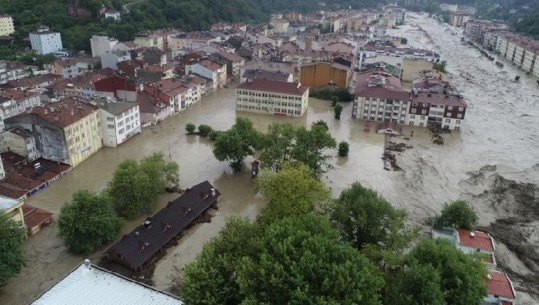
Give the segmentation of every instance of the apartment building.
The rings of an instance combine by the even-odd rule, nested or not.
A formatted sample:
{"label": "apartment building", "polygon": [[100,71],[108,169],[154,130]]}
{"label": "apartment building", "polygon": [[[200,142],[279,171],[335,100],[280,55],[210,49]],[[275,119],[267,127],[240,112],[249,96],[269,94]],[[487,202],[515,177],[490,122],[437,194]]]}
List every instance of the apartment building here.
{"label": "apartment building", "polygon": [[4,90],[0,95],[0,130],[4,130],[4,120],[11,117],[18,115],[34,107],[41,105],[41,95],[37,92],[30,91],[12,90]]}
{"label": "apartment building", "polygon": [[146,32],[143,32],[136,34],[134,39],[133,41],[136,45],[140,47],[144,47],[148,48],[155,47],[161,50],[165,50],[164,45],[164,40],[163,36],[154,33]]}
{"label": "apartment building", "polygon": [[82,102],[73,98],[66,98],[58,102],[44,106],[37,106],[17,116],[6,119],[5,122],[7,128],[19,126],[28,131],[32,136],[36,137],[37,149],[39,153],[43,158],[67,164],[73,167],[75,167],[103,147],[101,121],[98,107]]}
{"label": "apartment building", "polygon": [[105,99],[94,100],[94,102],[100,110],[100,115],[103,138],[103,146],[116,147],[123,143],[134,136],[142,132],[139,106],[137,103],[117,101],[111,98],[103,98]]}
{"label": "apartment building", "polygon": [[256,80],[246,82],[240,85],[236,89],[236,110],[241,111],[276,115],[291,116],[298,117],[303,115],[306,111],[308,107],[309,91],[309,87],[296,83],[266,80]]}
{"label": "apartment building", "polygon": [[212,59],[207,58],[201,60],[198,62],[190,65],[186,65],[185,70],[185,75],[194,74],[200,76],[212,82],[212,86],[211,87],[213,91],[223,87],[226,85],[226,64],[217,61]]}
{"label": "apartment building", "polygon": [[21,156],[25,157],[28,161],[32,162],[40,157],[37,147],[35,138],[26,130],[19,126],[16,126],[5,131],[0,134],[0,149],[3,151],[8,151],[13,152]]}
{"label": "apartment building", "polygon": [[12,16],[5,14],[0,14],[0,36],[8,36],[14,33],[15,32],[13,20]]}
{"label": "apartment building", "polygon": [[355,91],[355,98],[353,104],[352,117],[366,121],[391,122],[401,124],[405,124],[408,111],[410,95],[409,92],[402,89],[400,80],[397,76],[381,71],[369,71],[358,75],[357,85]]}
{"label": "apartment building", "polygon": [[457,27],[461,27],[465,25],[472,17],[472,14],[471,14],[467,12],[458,11],[456,12],[451,12],[449,15],[449,24],[450,24]]}
{"label": "apartment building", "polygon": [[119,42],[117,39],[111,38],[106,35],[100,34],[96,35],[92,35],[92,38],[90,39],[91,47],[92,57],[99,57],[108,52],[111,52],[114,48]]}
{"label": "apartment building", "polygon": [[30,32],[29,36],[32,48],[34,50],[38,53],[43,55],[52,53],[62,49],[62,45],[61,34],[58,32],[50,31],[47,26],[42,25],[37,28],[36,32]]}
{"label": "apartment building", "polygon": [[75,77],[79,75],[80,73],[78,68],[77,61],[76,61],[72,59],[62,59],[60,60],[56,60],[54,63],[53,73],[59,75],[60,75],[65,79],[70,79]]}
{"label": "apartment building", "polygon": [[506,32],[501,34],[497,38],[496,51],[503,57],[511,62],[526,72],[530,73],[539,78],[539,41],[528,38],[515,33]]}

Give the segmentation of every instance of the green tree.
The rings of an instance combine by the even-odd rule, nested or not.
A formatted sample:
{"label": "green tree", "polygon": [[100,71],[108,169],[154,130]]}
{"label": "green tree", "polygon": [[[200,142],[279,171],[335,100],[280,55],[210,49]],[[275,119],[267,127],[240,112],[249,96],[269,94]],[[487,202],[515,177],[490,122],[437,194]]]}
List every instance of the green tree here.
{"label": "green tree", "polygon": [[58,236],[62,239],[72,252],[79,254],[87,254],[94,251],[103,245],[114,240],[118,234],[121,228],[121,220],[114,212],[110,200],[106,195],[93,193],[85,189],[74,194],[71,201],[63,206],[58,220],[59,232]]}
{"label": "green tree", "polygon": [[463,305],[478,305],[483,304],[483,299],[487,292],[484,283],[486,279],[487,273],[485,266],[480,257],[466,254],[457,249],[449,242],[445,240],[423,240],[407,255],[408,265],[433,266],[440,276],[440,287],[444,297],[444,304]]}
{"label": "green tree", "polygon": [[291,157],[296,161],[302,162],[312,169],[317,175],[327,171],[330,166],[329,161],[333,156],[324,153],[327,149],[336,148],[336,141],[325,127],[320,125],[313,125],[309,131],[303,127],[298,128],[296,132],[296,137],[295,144],[291,152]]}
{"label": "green tree", "polygon": [[347,157],[349,153],[349,143],[345,141],[341,141],[338,145],[338,152],[339,156],[343,157]]}
{"label": "green tree", "polygon": [[260,156],[260,159],[265,167],[271,167],[274,171],[278,171],[284,162],[291,160],[291,151],[294,144],[294,140],[296,136],[296,128],[289,123],[280,124],[278,123],[272,123],[268,129],[268,133],[263,138],[263,146],[264,148]]}
{"label": "green tree", "polygon": [[191,305],[235,305],[240,304],[242,300],[242,296],[239,291],[239,286],[236,281],[237,275],[237,269],[243,257],[252,255],[254,238],[258,233],[255,225],[251,224],[246,218],[231,218],[227,222],[222,231],[213,239],[205,245],[195,261],[187,265],[183,270],[183,276],[180,287],[181,295],[184,302]]}
{"label": "green tree", "polygon": [[438,228],[449,227],[466,229],[470,230],[474,228],[477,222],[478,218],[477,214],[473,210],[467,202],[460,200],[444,204],[444,207],[439,215],[435,216],[432,222],[434,228]]}
{"label": "green tree", "polygon": [[236,123],[228,130],[218,135],[215,141],[213,153],[219,161],[228,161],[232,168],[237,171],[241,170],[244,158],[255,153],[256,149],[261,146],[261,135],[254,129],[253,124],[249,119],[243,118],[236,118]]}
{"label": "green tree", "polygon": [[446,69],[447,63],[446,61],[442,61],[439,63],[433,63],[433,69],[442,73],[446,73],[447,72]]}
{"label": "green tree", "polygon": [[131,218],[137,217],[146,213],[150,213],[155,209],[156,201],[159,195],[164,192],[166,188],[177,188],[179,185],[179,166],[174,162],[167,162],[161,153],[156,153],[141,160],[140,164],[133,160],[127,160],[121,163],[113,174],[113,178],[108,184],[107,192],[111,198],[115,210],[120,217]]}
{"label": "green tree", "polygon": [[329,131],[329,127],[326,121],[322,120],[318,120],[318,121],[312,123],[312,126],[319,125],[317,126],[322,126],[327,130]]}
{"label": "green tree", "polygon": [[339,98],[336,96],[332,96],[331,99],[333,108],[335,106],[337,106],[335,105],[339,102]]}
{"label": "green tree", "polygon": [[188,134],[190,134],[194,133],[194,132],[196,128],[196,126],[192,123],[187,123],[185,128]]}
{"label": "green tree", "polygon": [[343,108],[343,107],[340,103],[336,103],[334,109],[334,113],[335,119],[338,119],[339,121]]}
{"label": "green tree", "polygon": [[257,178],[257,186],[268,201],[268,206],[262,211],[261,220],[264,222],[272,222],[279,219],[295,215],[302,215],[314,211],[316,207],[327,202],[330,198],[330,191],[324,184],[315,177],[313,171],[305,165],[300,163],[294,165],[287,162],[278,173],[268,170],[262,170],[260,174]]}
{"label": "green tree", "polygon": [[332,227],[325,217],[308,214],[301,217],[289,217],[273,223],[263,230],[259,237],[252,255],[243,258],[237,270],[237,281],[240,287],[240,292],[244,297],[242,304],[379,304],[378,295],[383,283],[379,270],[366,258],[362,254],[340,241],[338,232]]}
{"label": "green tree", "polygon": [[428,304],[431,305],[445,305],[444,294],[441,285],[441,276],[436,268],[428,264],[415,264],[397,272],[390,273],[386,277],[386,284],[384,288],[383,297],[383,304],[406,305]]}
{"label": "green tree", "polygon": [[207,125],[202,124],[198,126],[198,130],[200,135],[205,137],[206,136],[212,131],[212,127],[208,125]]}
{"label": "green tree", "polygon": [[20,272],[25,263],[24,255],[22,247],[22,243],[25,236],[25,231],[21,226],[21,225],[9,218],[2,212],[0,212],[0,284],[0,288],[6,285],[9,280]]}
{"label": "green tree", "polygon": [[415,235],[412,228],[408,228],[405,223],[406,217],[406,211],[392,208],[391,204],[373,190],[364,187],[358,182],[354,182],[351,187],[343,191],[330,209],[330,216],[333,222],[340,231],[344,240],[350,242],[353,246],[359,250],[363,249],[366,245],[370,245],[396,251],[404,249]]}

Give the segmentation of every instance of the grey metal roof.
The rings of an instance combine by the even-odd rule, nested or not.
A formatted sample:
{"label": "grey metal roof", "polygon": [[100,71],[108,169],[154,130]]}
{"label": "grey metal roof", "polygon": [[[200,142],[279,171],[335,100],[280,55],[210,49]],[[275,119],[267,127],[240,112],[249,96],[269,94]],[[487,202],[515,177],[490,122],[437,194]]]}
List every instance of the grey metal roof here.
{"label": "grey metal roof", "polygon": [[17,206],[19,203],[19,201],[17,200],[1,196],[0,197],[0,211],[8,210],[13,208]]}
{"label": "grey metal roof", "polygon": [[96,106],[105,111],[110,113],[114,115],[118,115],[134,107],[138,106],[138,104],[133,102],[126,102],[111,100],[110,101],[105,99],[98,99],[94,100],[96,102]]}
{"label": "grey metal roof", "polygon": [[134,281],[91,264],[87,266],[83,263],[36,299],[29,305],[141,305],[180,305],[183,303],[177,298],[148,286]]}

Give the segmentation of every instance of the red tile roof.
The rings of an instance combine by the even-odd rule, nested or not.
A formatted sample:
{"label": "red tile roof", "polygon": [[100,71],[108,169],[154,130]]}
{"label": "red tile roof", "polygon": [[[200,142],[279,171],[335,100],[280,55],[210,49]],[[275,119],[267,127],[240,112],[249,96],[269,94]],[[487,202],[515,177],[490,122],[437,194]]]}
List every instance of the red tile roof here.
{"label": "red tile roof", "polygon": [[512,285],[509,279],[506,274],[493,270],[489,270],[489,278],[487,282],[487,286],[488,294],[500,297],[511,299],[515,299],[515,293]]}
{"label": "red tile roof", "polygon": [[17,187],[8,183],[6,183],[0,182],[0,195],[11,198],[16,199],[18,199],[25,196],[28,192],[28,191]]}
{"label": "red tile roof", "polygon": [[243,83],[236,88],[241,89],[259,91],[269,92],[276,93],[281,93],[291,95],[302,96],[310,87],[296,83],[284,82],[280,81],[262,80],[255,79],[251,81]]}
{"label": "red tile roof", "polygon": [[462,246],[479,249],[492,252],[494,251],[494,242],[491,236],[487,233],[480,231],[473,231],[461,229],[458,229],[459,240],[459,244]]}
{"label": "red tile roof", "polygon": [[72,124],[97,111],[99,108],[90,104],[81,102],[71,98],[65,98],[58,102],[45,106],[40,106],[34,107],[30,110],[18,116],[34,114],[46,121],[52,124],[63,128]]}
{"label": "red tile roof", "polygon": [[23,204],[22,209],[23,209],[24,221],[27,226],[30,230],[35,227],[46,223],[51,221],[53,213],[51,213],[42,209],[31,206],[27,204]]}
{"label": "red tile roof", "polygon": [[413,97],[414,101],[421,103],[440,105],[444,105],[458,107],[467,107],[467,105],[464,101],[464,99],[455,96],[443,95],[444,94],[426,93],[423,92]]}

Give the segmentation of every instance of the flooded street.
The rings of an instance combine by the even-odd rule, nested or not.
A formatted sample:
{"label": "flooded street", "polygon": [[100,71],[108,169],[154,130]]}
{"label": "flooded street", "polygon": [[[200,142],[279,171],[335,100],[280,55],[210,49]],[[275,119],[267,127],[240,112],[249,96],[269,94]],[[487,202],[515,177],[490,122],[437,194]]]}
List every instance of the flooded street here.
{"label": "flooded street", "polygon": [[[322,177],[336,196],[356,180],[373,188],[395,205],[408,210],[413,221],[419,223],[440,210],[444,202],[460,199],[468,200],[480,214],[480,226],[488,227],[504,216],[518,216],[517,193],[505,192],[516,190],[519,183],[531,183],[535,185],[539,182],[539,125],[537,121],[539,117],[539,91],[534,81],[507,63],[503,69],[498,68],[475,50],[461,44],[459,37],[452,34],[453,29],[422,16],[413,15],[410,24],[392,31],[391,35],[407,36],[410,45],[437,51],[447,63],[450,81],[462,90],[469,106],[462,132],[444,136],[445,146],[431,144],[430,131],[404,126],[403,133],[408,136],[413,129],[414,137],[408,142],[414,147],[396,155],[402,171],[387,171],[383,169],[382,157],[384,137],[374,133],[375,125],[366,133],[362,122],[351,119],[351,103],[344,104],[341,120],[335,120],[329,102],[311,99],[308,112],[303,118],[287,118],[234,112],[234,89],[222,89],[183,112],[168,119],[160,125],[147,128],[142,133],[116,149],[103,149],[75,169],[71,173],[28,200],[29,204],[52,211],[57,218],[61,207],[75,191],[82,189],[103,190],[117,164],[128,158],[139,159],[154,152],[162,152],[180,165],[180,181],[182,189],[208,179],[223,195],[210,223],[197,224],[157,265],[154,276],[155,286],[160,289],[168,289],[175,266],[180,268],[194,259],[205,243],[218,233],[229,216],[242,215],[253,219],[264,205],[264,199],[254,193],[248,172],[233,173],[226,162],[219,162],[214,158],[211,145],[207,139],[185,135],[185,123],[207,124],[218,130],[229,129],[237,115],[251,119],[259,130],[266,131],[269,124],[276,121],[306,126],[321,119],[327,122],[334,137],[339,141],[346,140],[351,145],[349,158],[338,158],[334,150],[334,168]],[[0,297],[0,304],[25,305],[81,262],[85,258],[70,255],[57,236],[56,222],[24,243],[28,263],[20,275],[9,283]],[[536,261],[532,253],[530,261],[524,259],[521,252],[518,256],[513,248],[500,243],[504,237],[493,234],[498,242],[498,261],[516,283],[516,289],[534,293],[533,287],[539,287],[533,266]],[[538,219],[515,220],[515,230],[527,228],[524,244],[529,251],[539,251]],[[505,187],[504,192],[496,191],[493,186],[515,179],[517,187]],[[538,304],[528,294],[518,293],[522,305]],[[139,224],[138,220],[126,224],[125,232]],[[515,75],[521,75],[521,82],[513,82]],[[539,192],[530,196],[533,205]],[[95,264],[101,255],[97,253],[92,258]],[[161,203],[169,201],[170,193]]]}

